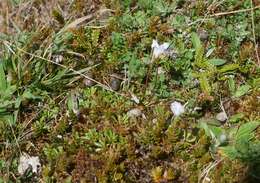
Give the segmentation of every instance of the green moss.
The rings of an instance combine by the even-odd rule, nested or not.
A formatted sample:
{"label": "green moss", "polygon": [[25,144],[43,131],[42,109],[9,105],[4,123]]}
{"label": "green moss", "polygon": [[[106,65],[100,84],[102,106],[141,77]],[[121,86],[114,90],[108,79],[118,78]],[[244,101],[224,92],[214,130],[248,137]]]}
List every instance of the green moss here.
{"label": "green moss", "polygon": [[203,156],[204,154],[208,152],[209,148],[209,142],[207,137],[205,136],[203,136],[199,141],[194,150],[194,153],[193,151],[194,156],[198,158]]}
{"label": "green moss", "polygon": [[208,152],[204,154],[199,161],[200,161],[200,163],[202,166],[210,162],[211,160],[212,162],[212,157],[211,156]]}
{"label": "green moss", "polygon": [[52,15],[55,19],[56,20],[62,25],[66,24],[65,23],[64,17],[62,16],[61,12],[60,12],[56,9],[55,8],[52,12]]}

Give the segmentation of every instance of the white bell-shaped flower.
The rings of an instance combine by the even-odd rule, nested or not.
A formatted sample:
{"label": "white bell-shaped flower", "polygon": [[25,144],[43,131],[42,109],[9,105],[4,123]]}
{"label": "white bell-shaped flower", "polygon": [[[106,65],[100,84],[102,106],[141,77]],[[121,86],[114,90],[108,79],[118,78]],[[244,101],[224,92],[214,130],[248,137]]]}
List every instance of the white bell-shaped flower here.
{"label": "white bell-shaped flower", "polygon": [[164,43],[160,45],[159,44],[157,41],[158,40],[153,40],[151,47],[153,51],[153,58],[155,58],[155,59],[160,57],[162,55],[166,55],[167,53],[167,51],[170,45],[169,43]]}

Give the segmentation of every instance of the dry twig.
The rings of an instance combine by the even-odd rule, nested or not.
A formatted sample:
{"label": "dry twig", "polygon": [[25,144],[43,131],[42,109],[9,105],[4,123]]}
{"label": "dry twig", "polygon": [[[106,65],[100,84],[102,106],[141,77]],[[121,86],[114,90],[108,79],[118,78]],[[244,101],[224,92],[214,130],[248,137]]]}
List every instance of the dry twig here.
{"label": "dry twig", "polygon": [[[251,0],[251,17],[252,27],[252,31],[254,42],[256,55],[258,66],[260,66],[260,60],[258,50],[258,43],[256,41],[255,28],[254,13],[254,8],[253,1]],[[258,6],[259,8],[260,6],[260,5]]]}
{"label": "dry twig", "polygon": [[260,5],[258,5],[258,6],[246,9],[234,10],[235,11],[222,12],[210,15],[209,17],[216,17],[220,16],[229,15],[233,14],[246,12],[251,11],[253,11],[260,8]]}

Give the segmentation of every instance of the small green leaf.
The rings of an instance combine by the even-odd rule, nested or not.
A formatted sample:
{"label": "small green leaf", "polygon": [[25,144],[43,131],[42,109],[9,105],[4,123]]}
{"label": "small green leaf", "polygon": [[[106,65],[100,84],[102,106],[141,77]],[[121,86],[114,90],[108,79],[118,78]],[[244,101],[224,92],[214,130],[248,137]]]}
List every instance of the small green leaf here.
{"label": "small green leaf", "polygon": [[224,66],[218,71],[221,73],[223,73],[233,71],[239,68],[239,65],[237,64],[229,64]]}
{"label": "small green leaf", "polygon": [[73,92],[71,92],[68,97],[67,102],[67,104],[69,111],[75,113],[73,114],[77,114],[79,109],[78,98],[77,93]]}
{"label": "small green leaf", "polygon": [[215,49],[216,48],[210,48],[207,52],[205,56],[206,56],[207,59],[211,54],[212,54]]}
{"label": "small green leaf", "polygon": [[18,98],[17,96],[17,100],[16,98],[14,105],[15,103],[15,107],[17,110],[20,106],[22,101],[22,97],[20,95]]}
{"label": "small green leaf", "polygon": [[41,99],[41,97],[37,96],[36,96],[29,90],[25,90],[22,96],[22,97],[26,99],[30,99],[34,100],[37,99]]}
{"label": "small green leaf", "polygon": [[244,95],[250,90],[251,86],[250,86],[246,84],[241,86],[236,90],[236,91],[234,95],[234,97],[240,97]]}
{"label": "small green leaf", "polygon": [[205,76],[207,75],[201,75],[200,79],[199,77],[200,84],[202,91],[208,94],[212,93],[211,92],[211,88],[207,77]]}
{"label": "small green leaf", "polygon": [[228,82],[229,90],[232,95],[234,94],[236,89],[235,82],[234,78],[233,77],[229,77]]}
{"label": "small green leaf", "polygon": [[209,63],[215,66],[220,66],[226,63],[227,62],[223,59],[214,58],[207,61],[209,62]]}
{"label": "small green leaf", "polygon": [[195,33],[193,32],[191,35],[191,40],[193,45],[195,49],[195,62],[196,66],[197,66],[201,68],[202,68],[206,65],[202,62],[204,62],[204,48],[200,40],[199,36]]}
{"label": "small green leaf", "polygon": [[199,36],[194,32],[191,34],[191,39],[192,43],[196,50],[196,53],[198,49],[199,50],[202,46]]}
{"label": "small green leaf", "polygon": [[221,122],[220,122],[214,118],[203,118],[199,120],[202,122],[204,122],[209,125],[216,126],[221,126],[222,125]]}
{"label": "small green leaf", "polygon": [[2,62],[1,64],[2,60],[0,63],[0,92],[4,92],[4,90],[5,90],[7,86],[6,77],[3,66]]}

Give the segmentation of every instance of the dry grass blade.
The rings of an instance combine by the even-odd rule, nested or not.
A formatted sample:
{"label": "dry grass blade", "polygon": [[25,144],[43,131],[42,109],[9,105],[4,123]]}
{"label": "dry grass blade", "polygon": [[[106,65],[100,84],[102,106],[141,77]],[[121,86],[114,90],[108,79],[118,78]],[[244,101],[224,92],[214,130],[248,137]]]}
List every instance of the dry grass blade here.
{"label": "dry grass blade", "polygon": [[[258,43],[256,42],[255,27],[254,12],[254,8],[253,1],[251,0],[251,17],[252,27],[252,31],[254,42],[256,55],[258,66],[260,66],[260,60],[258,50]],[[259,5],[258,7],[260,7]]]}
{"label": "dry grass blade", "polygon": [[209,172],[213,169],[220,163],[225,159],[223,158],[219,160],[215,160],[214,162],[209,163],[209,165],[205,168],[201,174],[199,179],[198,182],[198,183],[203,182],[201,183],[205,183],[208,178],[208,176]]}
{"label": "dry grass blade", "polygon": [[233,11],[223,12],[218,13],[204,16],[203,18],[200,18],[188,24],[188,26],[190,26],[199,22],[203,22],[211,19],[212,18],[221,16],[230,15],[238,13],[248,12],[251,11],[251,12],[257,10],[255,9],[259,9],[260,7],[260,5],[253,7],[252,5],[252,8],[244,9],[237,10]]}
{"label": "dry grass blade", "polygon": [[210,15],[209,17],[215,17],[227,15],[233,14],[246,12],[251,11],[253,11],[260,8],[260,5],[258,5],[258,6],[246,9],[237,10],[233,11],[226,12],[222,12]]}
{"label": "dry grass blade", "polygon": [[113,10],[109,9],[102,9],[97,12],[98,13],[88,15],[77,19],[70,23],[66,26],[64,27],[63,31],[67,31],[67,30],[76,28],[77,27],[84,22],[87,21],[93,20],[93,19],[103,15],[104,14],[106,14],[108,12],[113,12]]}
{"label": "dry grass blade", "polygon": [[77,26],[85,21],[90,20],[95,17],[93,16],[95,15],[91,14],[86,16],[85,16],[77,19],[72,22],[65,27],[64,30],[65,31],[69,30],[70,29],[76,28]]}

